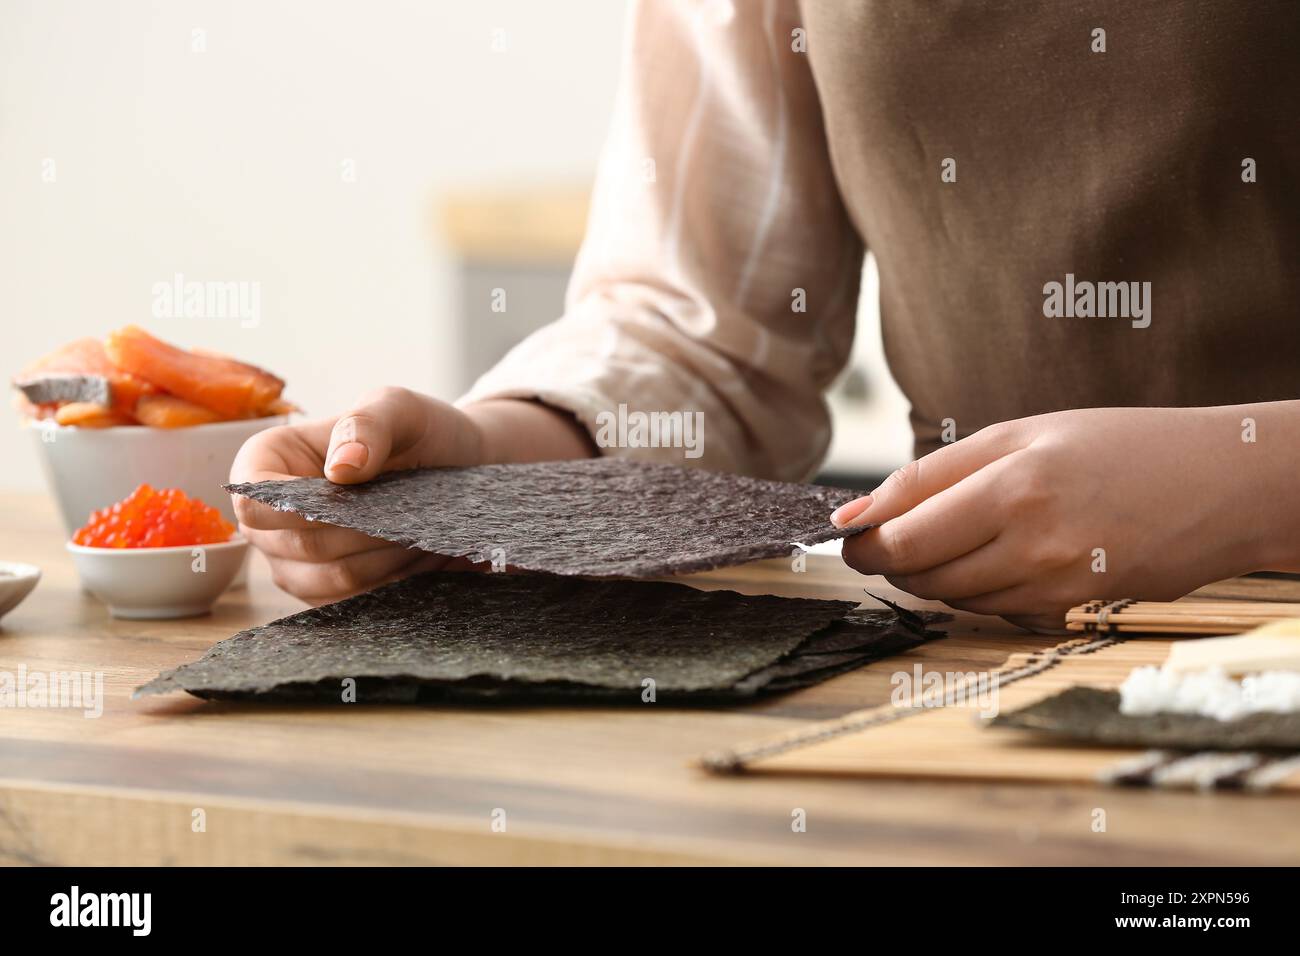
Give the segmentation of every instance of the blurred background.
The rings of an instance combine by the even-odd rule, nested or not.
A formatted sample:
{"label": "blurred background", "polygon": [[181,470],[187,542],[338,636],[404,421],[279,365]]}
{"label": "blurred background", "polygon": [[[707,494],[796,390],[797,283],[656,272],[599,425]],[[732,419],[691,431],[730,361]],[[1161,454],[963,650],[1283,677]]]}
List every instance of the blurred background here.
{"label": "blurred background", "polygon": [[[135,323],[176,344],[214,349],[265,366],[289,381],[285,394],[313,416],[335,413],[372,386],[397,383],[453,400],[519,337],[557,316],[585,217],[587,191],[613,103],[626,9],[619,0],[518,0],[345,2],[4,0],[0,12],[0,297],[4,305],[0,371],[6,380],[30,360],[72,339]],[[865,483],[911,457],[906,407],[881,358],[874,269],[868,263],[854,359],[832,396],[837,430],[825,477]],[[154,286],[182,281],[246,283],[258,296],[258,319],[154,317]],[[0,429],[1,489],[40,489],[38,460],[13,413]],[[509,313],[491,311],[491,289],[509,289]]]}

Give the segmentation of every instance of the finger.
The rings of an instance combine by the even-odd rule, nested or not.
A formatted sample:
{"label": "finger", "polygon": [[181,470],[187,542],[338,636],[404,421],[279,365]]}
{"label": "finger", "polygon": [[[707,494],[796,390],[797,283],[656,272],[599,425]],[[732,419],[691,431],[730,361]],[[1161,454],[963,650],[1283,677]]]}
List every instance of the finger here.
{"label": "finger", "polygon": [[1038,634],[1054,636],[1066,636],[1072,634],[1065,625],[1064,615],[1049,614],[1047,615],[1012,615],[1005,618],[1009,622],[1024,629]]}
{"label": "finger", "polygon": [[[331,419],[319,419],[299,424],[279,426],[256,433],[242,445],[231,466],[230,479],[231,483],[251,483],[264,480],[285,480],[306,475],[323,475],[324,453],[333,423]],[[304,465],[310,466],[312,470],[305,470]]]}
{"label": "finger", "polygon": [[331,430],[324,468],[325,476],[335,483],[357,483],[370,480],[382,471],[391,457],[409,450],[424,438],[429,423],[429,405],[422,396],[404,388],[384,388],[338,419]]}
{"label": "finger", "polygon": [[[380,578],[370,582],[363,588],[354,593],[372,590],[405,578],[428,571],[445,570],[450,559],[444,556],[425,552],[417,552],[418,556],[414,560],[402,565]],[[309,598],[309,602],[317,605],[334,602],[348,595],[331,595]]]}
{"label": "finger", "polygon": [[996,504],[1001,499],[1008,471],[1015,465],[1015,455],[997,461],[922,502],[906,513],[844,541],[843,558],[848,565],[863,574],[912,575],[931,570],[980,548],[995,539],[1003,528],[1004,516]]}
{"label": "finger", "polygon": [[917,597],[933,600],[947,601],[974,597],[1010,588],[1026,580],[1026,575],[1016,553],[1002,536],[995,539],[959,557],[931,568],[913,574],[886,574],[887,580],[895,586]]}
{"label": "finger", "polygon": [[271,562],[273,580],[278,587],[308,602],[333,601],[368,590],[394,579],[408,569],[424,563],[432,556],[427,552],[403,549],[383,549],[351,555],[333,562],[313,563],[278,559]]}
{"label": "finger", "polygon": [[279,511],[269,505],[238,495],[232,495],[232,504],[242,532],[251,539],[250,532],[256,530],[270,531],[293,530],[310,530],[314,525],[301,515],[286,511]]}
{"label": "finger", "polygon": [[[332,425],[332,420],[324,419],[290,426],[280,426],[257,433],[244,443],[231,466],[230,481],[235,484],[290,480],[297,477],[323,475],[324,452]],[[239,521],[246,528],[257,528],[269,530],[308,527],[306,520],[289,512],[279,512],[270,506],[239,495],[232,495],[232,505]]]}
{"label": "finger", "polygon": [[314,564],[325,563],[341,559],[351,554],[387,548],[405,550],[402,546],[347,529],[324,525],[308,525],[303,527],[275,530],[245,528],[244,532],[251,544],[269,557]]}
{"label": "finger", "polygon": [[1073,603],[1059,601],[1043,593],[1045,584],[1041,579],[1023,582],[1004,589],[968,598],[956,599],[944,602],[955,608],[975,613],[1036,621],[1062,628],[1065,623],[1065,614]]}
{"label": "finger", "polygon": [[881,485],[868,495],[843,505],[832,514],[831,521],[838,528],[857,528],[881,524],[906,513],[921,503],[1018,448],[1017,430],[1006,424],[986,428],[910,463],[892,473]]}

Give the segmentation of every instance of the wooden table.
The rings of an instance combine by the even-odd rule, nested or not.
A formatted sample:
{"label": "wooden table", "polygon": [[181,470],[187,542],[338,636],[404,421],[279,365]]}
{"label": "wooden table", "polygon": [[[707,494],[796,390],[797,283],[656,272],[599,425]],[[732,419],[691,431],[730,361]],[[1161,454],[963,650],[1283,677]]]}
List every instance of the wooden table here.
{"label": "wooden table", "polygon": [[[959,614],[947,639],[800,692],[755,704],[719,710],[560,708],[301,707],[206,703],[184,695],[131,701],[130,691],[163,669],[193,659],[218,639],[301,607],[272,586],[258,557],[247,589],[228,593],[210,617],[172,622],[117,622],[79,588],[52,506],[40,496],[0,495],[0,559],[35,562],[46,574],[35,593],[0,624],[0,670],[102,670],[107,698],[100,719],[58,709],[0,709],[0,862],[19,864],[538,864],[761,863],[784,864],[1198,864],[1295,863],[1300,857],[1296,798],[987,784],[709,776],[690,764],[699,754],[888,700],[890,674],[921,660],[927,669],[962,671],[997,666],[1008,653],[1049,643],[991,619]],[[859,597],[864,583],[885,596],[899,596],[880,580],[864,580],[826,557],[796,576],[780,561],[702,576],[711,586],[827,597]],[[1093,808],[1107,809],[1107,832],[1093,833]],[[806,833],[790,827],[796,808],[806,811]],[[505,811],[505,833],[493,829],[494,811]]]}

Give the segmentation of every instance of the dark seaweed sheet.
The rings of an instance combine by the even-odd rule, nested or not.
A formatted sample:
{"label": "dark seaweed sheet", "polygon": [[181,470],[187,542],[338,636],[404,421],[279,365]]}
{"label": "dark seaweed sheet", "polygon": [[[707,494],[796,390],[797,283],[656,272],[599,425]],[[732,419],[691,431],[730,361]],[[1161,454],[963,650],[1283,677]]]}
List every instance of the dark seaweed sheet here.
{"label": "dark seaweed sheet", "polygon": [[847,489],[767,481],[729,474],[611,458],[420,470],[386,474],[364,485],[336,485],[320,477],[230,485],[226,490],[308,518],[443,555],[489,561],[499,557],[510,567],[558,574],[612,577],[650,577],[699,571],[794,553],[794,543],[809,545],[851,535],[829,524],[830,512],[861,494]]}
{"label": "dark seaweed sheet", "polygon": [[136,692],[140,696],[182,689],[201,697],[339,701],[344,678],[353,678],[361,701],[457,700],[640,702],[645,678],[653,678],[657,701],[683,702],[734,699],[808,685],[940,635],[891,611],[856,611],[853,602],[749,596],[729,591],[702,591],[678,583],[593,580],[534,575],[431,572],[242,632],[214,646],[199,660],[163,674]]}
{"label": "dark seaweed sheet", "polygon": [[994,726],[1032,730],[1085,742],[1116,746],[1205,750],[1300,749],[1300,713],[1257,713],[1230,721],[1221,721],[1211,717],[1184,714],[1124,715],[1119,711],[1120,695],[1118,691],[1082,686],[1074,686],[1028,706],[995,717],[990,723]]}

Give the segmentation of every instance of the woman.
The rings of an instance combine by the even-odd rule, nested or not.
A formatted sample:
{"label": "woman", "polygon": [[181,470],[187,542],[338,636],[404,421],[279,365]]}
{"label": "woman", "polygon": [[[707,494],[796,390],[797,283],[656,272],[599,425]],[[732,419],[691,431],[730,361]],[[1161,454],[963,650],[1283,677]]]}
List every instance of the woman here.
{"label": "woman", "polygon": [[[849,354],[863,252],[870,245],[880,263],[882,324],[891,369],[911,402],[918,459],[832,518],[839,525],[880,525],[846,542],[845,562],[919,596],[1037,627],[1059,626],[1064,609],[1096,596],[1170,599],[1216,579],[1261,568],[1300,569],[1300,384],[1297,81],[1300,15],[1290,2],[1079,5],[646,1],[633,8],[625,75],[564,317],[519,345],[455,407],[403,390],[381,390],[338,419],[267,431],[245,446],[233,470],[237,482],[319,473],[339,483],[363,481],[386,469],[648,452],[595,447],[597,420],[617,408],[704,413],[704,455],[685,464],[798,480],[814,472],[830,440],[823,393]],[[310,601],[332,600],[437,561],[345,530],[312,527],[241,498],[239,517],[284,588]]]}

